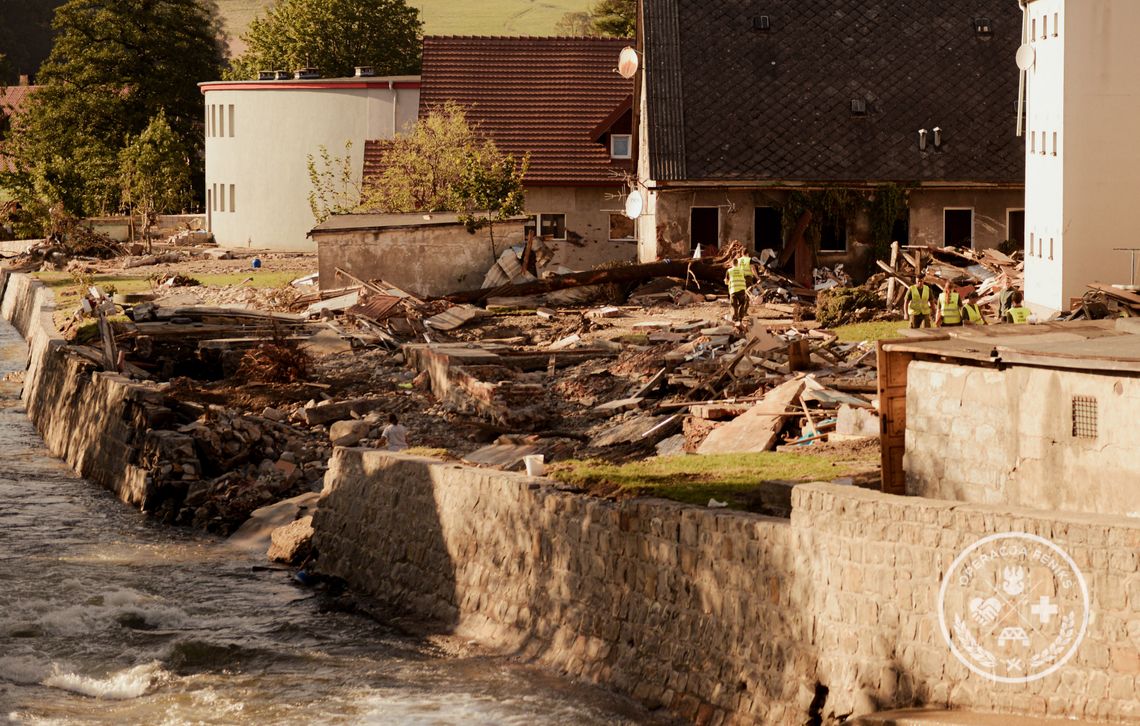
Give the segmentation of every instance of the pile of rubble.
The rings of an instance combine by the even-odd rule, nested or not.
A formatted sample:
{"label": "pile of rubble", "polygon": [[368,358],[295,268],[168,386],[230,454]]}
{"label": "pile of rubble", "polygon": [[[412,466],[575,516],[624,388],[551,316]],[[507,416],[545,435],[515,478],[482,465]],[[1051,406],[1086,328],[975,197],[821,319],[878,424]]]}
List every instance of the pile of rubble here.
{"label": "pile of rubble", "polygon": [[999,299],[1002,292],[1013,289],[1022,290],[1024,283],[1024,264],[1021,250],[1007,255],[995,249],[976,250],[954,247],[899,246],[896,242],[892,247],[890,263],[877,261],[882,272],[871,277],[864,286],[877,290],[889,310],[900,310],[907,290],[918,275],[938,293],[949,283],[955,283],[963,297],[974,291],[979,295],[979,304],[991,319],[997,318]]}

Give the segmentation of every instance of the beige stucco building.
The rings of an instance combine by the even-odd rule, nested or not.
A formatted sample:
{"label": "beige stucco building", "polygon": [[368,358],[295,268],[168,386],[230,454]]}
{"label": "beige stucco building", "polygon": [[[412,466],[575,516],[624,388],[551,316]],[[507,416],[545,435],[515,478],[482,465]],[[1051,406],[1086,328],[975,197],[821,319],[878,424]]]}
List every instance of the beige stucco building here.
{"label": "beige stucco building", "polygon": [[280,250],[315,250],[315,243],[306,236],[315,223],[309,201],[311,185],[307,157],[318,157],[322,146],[334,157],[345,157],[347,143],[352,188],[361,185],[365,140],[388,138],[413,123],[418,113],[419,79],[414,76],[389,77],[319,78],[200,83],[205,102],[205,193],[208,227],[220,246]]}
{"label": "beige stucco building", "polygon": [[1127,223],[1140,192],[1140,146],[1134,139],[1135,120],[1140,112],[1140,86],[1135,79],[1140,52],[1132,34],[1140,23],[1140,4],[1134,0],[1029,0],[1025,6],[1029,53],[1027,60],[1028,115],[1025,138],[1026,180],[1026,295],[1028,303],[1041,313],[1069,309],[1071,299],[1081,297],[1090,282],[1130,283],[1130,254],[1113,248],[1140,247],[1136,234]]}

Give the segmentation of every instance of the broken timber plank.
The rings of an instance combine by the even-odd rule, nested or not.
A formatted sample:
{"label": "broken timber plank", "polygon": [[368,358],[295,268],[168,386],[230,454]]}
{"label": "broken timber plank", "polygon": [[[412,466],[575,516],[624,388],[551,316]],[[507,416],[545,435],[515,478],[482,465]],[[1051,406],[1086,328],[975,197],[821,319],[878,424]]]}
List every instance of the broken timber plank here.
{"label": "broken timber plank", "polygon": [[785,422],[785,411],[802,395],[806,381],[801,375],[778,386],[770,391],[748,411],[730,422],[712,431],[698,449],[698,453],[703,454],[760,452],[770,450],[777,440]]}

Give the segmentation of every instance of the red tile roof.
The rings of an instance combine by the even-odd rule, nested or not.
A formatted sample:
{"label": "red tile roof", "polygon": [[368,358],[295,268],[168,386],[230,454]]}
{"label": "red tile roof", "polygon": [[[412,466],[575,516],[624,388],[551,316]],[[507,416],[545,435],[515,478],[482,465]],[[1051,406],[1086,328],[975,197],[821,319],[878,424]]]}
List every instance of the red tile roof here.
{"label": "red tile roof", "polygon": [[504,152],[519,157],[530,152],[530,163],[526,181],[528,185],[562,186],[615,185],[614,171],[632,171],[631,162],[611,160],[607,141],[596,139],[595,129],[633,96],[633,81],[622,78],[615,70],[620,50],[632,42],[624,39],[552,37],[428,37],[424,41],[420,104],[421,117],[449,100],[468,107],[469,119]]}
{"label": "red tile roof", "polygon": [[[0,87],[0,128],[8,124],[3,123],[4,117],[8,117],[10,124],[10,119],[14,119],[25,107],[31,95],[39,87],[34,85],[28,86],[14,85],[16,86]],[[2,144],[0,144],[0,171],[13,171],[12,165],[2,151]]]}

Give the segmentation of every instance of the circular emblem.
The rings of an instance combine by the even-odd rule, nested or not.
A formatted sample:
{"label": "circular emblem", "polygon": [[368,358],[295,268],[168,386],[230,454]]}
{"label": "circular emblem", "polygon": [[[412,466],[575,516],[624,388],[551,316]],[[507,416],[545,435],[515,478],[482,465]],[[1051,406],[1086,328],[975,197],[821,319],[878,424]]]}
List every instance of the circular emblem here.
{"label": "circular emblem", "polygon": [[989,680],[1005,683],[1024,683],[1040,679],[1059,669],[1074,655],[1086,633],[1090,612],[1087,582],[1070,556],[1055,544],[1039,536],[1020,532],[988,535],[966,548],[952,563],[941,584],[937,605],[941,632],[954,656],[972,671]]}

